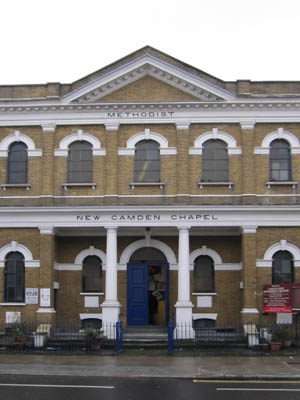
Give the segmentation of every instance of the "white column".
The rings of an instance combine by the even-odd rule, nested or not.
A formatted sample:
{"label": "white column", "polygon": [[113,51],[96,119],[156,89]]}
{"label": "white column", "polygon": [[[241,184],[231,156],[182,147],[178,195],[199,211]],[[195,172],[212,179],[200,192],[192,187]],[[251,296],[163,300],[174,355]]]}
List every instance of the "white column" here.
{"label": "white column", "polygon": [[176,308],[176,323],[179,337],[184,339],[193,338],[194,336],[194,331],[192,327],[192,308],[193,306],[190,300],[190,284],[189,245],[189,227],[179,227],[178,261],[178,300],[175,306]]}
{"label": "white column", "polygon": [[113,302],[117,301],[117,228],[107,228],[106,256],[106,270],[105,293],[105,302]]}
{"label": "white column", "polygon": [[105,300],[102,304],[102,322],[104,334],[110,338],[113,338],[114,333],[113,325],[117,322],[119,318],[120,308],[120,304],[118,300],[117,289],[117,227],[107,227],[106,258],[105,292]]}

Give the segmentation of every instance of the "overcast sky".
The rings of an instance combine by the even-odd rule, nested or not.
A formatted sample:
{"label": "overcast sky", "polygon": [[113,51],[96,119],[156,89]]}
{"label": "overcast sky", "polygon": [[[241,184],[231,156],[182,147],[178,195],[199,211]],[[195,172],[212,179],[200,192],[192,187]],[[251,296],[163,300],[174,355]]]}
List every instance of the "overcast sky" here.
{"label": "overcast sky", "polygon": [[223,80],[249,79],[254,80],[300,80],[300,0],[105,0],[0,0],[0,85],[11,84],[56,82],[69,83],[105,66],[144,46],[149,45]]}

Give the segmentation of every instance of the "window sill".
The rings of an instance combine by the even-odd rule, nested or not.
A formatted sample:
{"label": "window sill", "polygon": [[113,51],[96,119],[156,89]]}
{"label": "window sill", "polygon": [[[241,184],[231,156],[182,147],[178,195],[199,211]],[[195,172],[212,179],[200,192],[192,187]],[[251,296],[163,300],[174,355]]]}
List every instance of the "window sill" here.
{"label": "window sill", "polygon": [[62,186],[65,189],[63,190],[68,190],[68,188],[77,187],[92,187],[92,188],[94,191],[97,186],[97,184],[93,182],[89,183],[63,183]]}
{"label": "window sill", "polygon": [[201,292],[197,293],[199,292],[193,292],[192,295],[199,296],[215,296],[218,294],[215,292],[206,292],[208,293]]}
{"label": "window sill", "polygon": [[270,181],[266,182],[267,189],[268,188],[270,188],[272,186],[292,186],[293,190],[294,189],[297,187],[298,183],[298,181]]}
{"label": "window sill", "polygon": [[104,292],[81,292],[80,295],[83,296],[103,296],[104,294]]}
{"label": "window sill", "polygon": [[200,181],[199,183],[198,181],[198,186],[201,190],[204,186],[227,186],[230,190],[233,187],[234,183],[235,182],[204,182]]}
{"label": "window sill", "polygon": [[137,186],[142,186],[146,187],[148,186],[152,187],[153,186],[159,186],[161,190],[162,189],[165,187],[165,183],[163,182],[130,182],[129,185],[131,189],[133,189]]}
{"label": "window sill", "polygon": [[31,184],[27,183],[23,184],[1,184],[1,187],[4,191],[8,188],[26,188],[26,190],[29,190],[31,186]]}
{"label": "window sill", "polygon": [[26,306],[26,303],[25,303],[19,302],[21,303],[15,302],[6,302],[8,303],[3,302],[5,303],[0,303],[0,306]]}

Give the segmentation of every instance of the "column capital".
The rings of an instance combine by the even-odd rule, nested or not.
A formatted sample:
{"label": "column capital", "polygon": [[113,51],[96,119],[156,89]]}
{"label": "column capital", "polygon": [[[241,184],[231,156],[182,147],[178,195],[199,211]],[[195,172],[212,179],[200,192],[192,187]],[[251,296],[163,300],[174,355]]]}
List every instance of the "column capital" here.
{"label": "column capital", "polygon": [[182,130],[188,130],[190,126],[190,122],[178,122],[177,121],[176,126],[177,131]]}
{"label": "column capital", "polygon": [[103,227],[108,231],[109,230],[113,230],[117,231],[119,227],[114,225],[107,225]]}
{"label": "column capital", "polygon": [[114,122],[116,123],[111,123],[105,124],[105,127],[107,132],[112,131],[118,131],[120,126],[120,123]]}
{"label": "column capital", "polygon": [[41,125],[42,127],[43,132],[46,133],[54,133],[56,129],[56,124],[54,123],[46,123]]}
{"label": "column capital", "polygon": [[256,121],[254,120],[244,120],[240,121],[240,126],[242,130],[253,130],[255,127]]}
{"label": "column capital", "polygon": [[40,234],[43,235],[53,235],[55,234],[55,230],[53,226],[39,226]]}
{"label": "column capital", "polygon": [[182,231],[188,231],[192,228],[191,227],[190,225],[183,225],[181,226],[177,226],[177,228],[179,232]]}
{"label": "column capital", "polygon": [[250,225],[251,226],[243,226],[241,227],[242,233],[243,234],[255,234],[257,230],[258,226],[254,226]]}

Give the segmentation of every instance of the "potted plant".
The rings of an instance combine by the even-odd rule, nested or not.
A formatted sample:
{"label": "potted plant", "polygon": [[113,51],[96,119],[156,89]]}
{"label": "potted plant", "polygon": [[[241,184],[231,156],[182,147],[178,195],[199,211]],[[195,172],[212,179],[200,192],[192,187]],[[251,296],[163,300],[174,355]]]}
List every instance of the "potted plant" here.
{"label": "potted plant", "polygon": [[86,350],[91,351],[99,351],[100,349],[100,342],[103,335],[100,331],[99,329],[91,328],[87,328],[84,330],[85,340],[85,344]]}
{"label": "potted plant", "polygon": [[287,341],[288,341],[290,336],[288,327],[285,325],[278,325],[271,329],[272,339],[270,344],[271,350],[276,351],[280,350],[281,346]]}
{"label": "potted plant", "polygon": [[13,324],[11,328],[12,335],[14,336],[14,340],[15,346],[19,347],[24,348],[26,344],[28,329],[28,324],[24,321],[22,322],[18,322]]}

